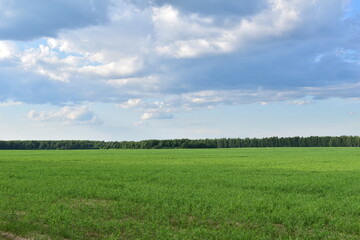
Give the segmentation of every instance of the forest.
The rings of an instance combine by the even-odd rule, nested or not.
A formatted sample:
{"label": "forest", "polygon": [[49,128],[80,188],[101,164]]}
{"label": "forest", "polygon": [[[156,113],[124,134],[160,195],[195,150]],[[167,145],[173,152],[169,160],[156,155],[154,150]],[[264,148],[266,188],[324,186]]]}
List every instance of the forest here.
{"label": "forest", "polygon": [[360,136],[312,136],[310,137],[278,137],[256,138],[229,138],[207,139],[182,139],[160,140],[124,141],[99,141],[77,140],[26,140],[22,141],[18,140],[6,141],[0,141],[0,149],[5,150],[58,150],[81,149],[169,149],[182,148],[186,149],[191,148],[249,148],[282,147],[360,147]]}

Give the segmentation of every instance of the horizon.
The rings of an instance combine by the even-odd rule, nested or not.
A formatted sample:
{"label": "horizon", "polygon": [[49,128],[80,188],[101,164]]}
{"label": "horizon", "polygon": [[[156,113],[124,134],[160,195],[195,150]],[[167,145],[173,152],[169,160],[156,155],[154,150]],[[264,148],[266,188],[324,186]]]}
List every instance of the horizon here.
{"label": "horizon", "polygon": [[85,141],[94,142],[133,142],[154,141],[163,141],[184,140],[189,140],[193,141],[200,140],[210,140],[231,139],[238,139],[242,140],[247,139],[258,139],[258,140],[274,138],[282,139],[301,138],[305,139],[308,138],[334,138],[349,137],[353,137],[357,138],[360,137],[359,135],[349,135],[327,136],[317,136],[313,135],[315,136],[287,136],[279,137],[281,136],[259,137],[239,137],[225,138],[227,137],[221,138],[223,137],[217,138],[173,138],[155,139],[151,139],[129,140],[108,140],[110,141],[102,140],[80,139],[28,139],[24,139],[22,140],[18,139],[0,140],[0,142],[21,142],[32,141],[36,142],[47,141],[53,142],[70,141],[78,141],[87,142]]}

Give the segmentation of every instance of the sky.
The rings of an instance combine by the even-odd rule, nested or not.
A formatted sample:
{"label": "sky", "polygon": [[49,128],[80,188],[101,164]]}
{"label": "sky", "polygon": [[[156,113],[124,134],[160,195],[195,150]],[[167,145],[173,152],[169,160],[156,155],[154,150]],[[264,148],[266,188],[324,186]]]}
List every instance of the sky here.
{"label": "sky", "polygon": [[321,136],[360,135],[360,0],[131,0],[1,0],[0,5],[0,140],[61,140],[65,139],[114,141],[153,139],[294,136]]}

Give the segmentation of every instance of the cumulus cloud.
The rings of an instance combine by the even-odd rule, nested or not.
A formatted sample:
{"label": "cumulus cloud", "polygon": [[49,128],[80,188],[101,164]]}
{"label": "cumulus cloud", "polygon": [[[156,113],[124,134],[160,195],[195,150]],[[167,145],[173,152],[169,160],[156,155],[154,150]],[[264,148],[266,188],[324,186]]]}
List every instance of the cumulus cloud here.
{"label": "cumulus cloud", "polygon": [[57,111],[35,111],[33,110],[28,113],[28,118],[32,120],[39,121],[54,121],[59,122],[63,125],[85,125],[102,124],[102,120],[97,116],[88,108],[84,106],[66,106]]}
{"label": "cumulus cloud", "polygon": [[9,41],[0,41],[0,61],[6,59],[13,57],[15,57],[14,56],[16,52],[16,48],[15,44]]}
{"label": "cumulus cloud", "polygon": [[[343,13],[345,4],[347,1],[331,0],[331,2],[322,0],[312,1],[302,1],[274,0],[268,2],[268,8],[258,12],[251,16],[241,18],[229,25],[219,26],[214,23],[216,21],[211,17],[202,17],[195,14],[182,14],[176,9],[170,5],[165,5],[154,9],[153,21],[157,31],[157,35],[161,42],[157,48],[160,53],[179,58],[188,57],[194,57],[205,54],[224,53],[231,52],[238,49],[247,48],[249,44],[253,45],[256,42],[263,43],[263,41],[275,40],[295,36],[296,38],[303,37],[310,34],[315,34],[323,28],[327,28],[329,34],[334,28],[329,28],[329,23],[339,26],[339,22],[336,18],[340,18]],[[321,11],[317,6],[321,5]]]}
{"label": "cumulus cloud", "polygon": [[21,0],[13,1],[9,0],[5,0],[0,2],[0,38],[10,40],[27,40],[47,36],[55,36],[59,30],[66,29],[70,29],[84,27],[95,24],[98,24],[106,22],[107,16],[107,10],[110,0],[60,0],[54,1],[32,0],[33,1]]}
{"label": "cumulus cloud", "polygon": [[135,57],[131,57],[133,58],[127,58],[121,59],[117,61],[99,65],[92,65],[84,66],[78,69],[78,72],[88,75],[93,76],[91,75],[96,75],[107,78],[112,77],[116,77],[127,76],[132,74],[138,71],[142,67],[142,63],[141,60]]}
{"label": "cumulus cloud", "polygon": [[54,52],[47,46],[41,44],[36,48],[32,48],[25,50],[20,59],[20,63],[25,70],[29,70],[38,74],[43,75],[51,79],[61,81],[67,81],[70,75],[69,71],[71,67],[75,63],[74,59],[70,56],[64,59],[59,59],[56,53]]}
{"label": "cumulus cloud", "polygon": [[117,105],[121,108],[137,108],[143,105],[143,101],[140,99],[129,99],[129,100],[123,103]]}

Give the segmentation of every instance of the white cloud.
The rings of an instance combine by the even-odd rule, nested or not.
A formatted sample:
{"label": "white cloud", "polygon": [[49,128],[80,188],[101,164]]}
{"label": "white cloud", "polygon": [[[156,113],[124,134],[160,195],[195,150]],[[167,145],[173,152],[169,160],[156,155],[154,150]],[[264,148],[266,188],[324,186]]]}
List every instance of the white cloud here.
{"label": "white cloud", "polygon": [[207,53],[217,53],[228,52],[232,50],[231,41],[234,40],[232,32],[228,29],[215,26],[212,18],[206,17],[201,17],[195,14],[185,15],[182,16],[178,10],[169,5],[165,5],[165,6],[153,8],[153,13],[152,20],[154,24],[157,43],[156,49],[158,53],[169,56],[179,58],[195,57]]}
{"label": "white cloud", "polygon": [[142,68],[143,63],[142,63],[141,59],[140,59],[136,57],[131,57],[133,58],[127,58],[121,59],[116,62],[112,62],[100,65],[90,65],[82,67],[78,69],[78,72],[81,73],[92,75],[99,75],[99,76],[107,78],[112,77],[126,76],[135,73]]}
{"label": "white cloud", "polygon": [[312,104],[315,102],[311,100],[296,100],[294,101],[289,101],[288,104],[298,105],[302,106],[300,105],[307,105]]}
{"label": "white cloud", "polygon": [[173,114],[164,112],[148,112],[144,113],[141,117],[141,120],[147,121],[145,120],[160,119],[173,119]]}
{"label": "white cloud", "polygon": [[275,0],[269,2],[271,7],[251,17],[240,19],[229,27],[220,27],[214,24],[214,20],[208,17],[200,17],[194,14],[180,16],[180,12],[169,5],[156,8],[154,10],[153,20],[158,38],[158,45],[157,49],[160,54],[164,54],[176,58],[186,58],[197,57],[206,54],[214,54],[227,53],[239,49],[245,49],[250,44],[254,44],[254,41],[266,40],[281,36],[289,33],[297,27],[301,22],[301,15],[309,4],[305,1],[293,1]]}
{"label": "white cloud", "polygon": [[9,41],[0,41],[0,61],[9,58],[14,57],[14,56],[16,52],[16,48],[15,44]]}
{"label": "white cloud", "polygon": [[70,71],[73,65],[79,63],[80,59],[73,56],[67,56],[66,58],[60,59],[57,53],[53,51],[50,47],[41,44],[36,48],[31,48],[26,50],[22,55],[20,61],[22,65],[25,70],[32,71],[38,74],[43,75],[51,79],[59,81],[68,81],[71,74]]}
{"label": "white cloud", "polygon": [[94,78],[110,78],[130,75],[141,69],[143,64],[141,59],[134,57],[129,57],[121,58],[114,62],[99,62],[93,61],[93,55],[84,55],[77,53],[71,54],[67,54],[66,57],[60,57],[60,53],[56,51],[61,49],[55,49],[50,40],[49,39],[50,44],[47,46],[41,44],[37,47],[28,49],[22,54],[20,61],[24,69],[35,72],[38,74],[46,76],[53,80],[60,81],[68,81],[72,78],[78,76]]}
{"label": "white cloud", "polygon": [[63,125],[78,125],[76,124],[85,125],[102,124],[102,120],[97,116],[88,108],[85,106],[66,106],[57,111],[37,111],[31,110],[28,114],[29,119],[37,121],[54,121],[59,122]]}
{"label": "white cloud", "polygon": [[132,108],[133,109],[139,110],[143,113],[141,117],[142,122],[137,123],[135,124],[139,125],[143,124],[143,121],[151,120],[156,119],[173,119],[174,117],[173,112],[177,111],[174,102],[168,101],[159,101],[145,102],[141,99],[129,99],[129,100],[120,104],[118,104],[118,107],[126,109]]}
{"label": "white cloud", "polygon": [[143,105],[143,101],[140,99],[129,99],[128,101],[117,105],[121,108],[135,108],[139,107]]}
{"label": "white cloud", "polygon": [[12,101],[7,101],[5,102],[0,102],[0,107],[12,106],[16,106],[24,104],[22,102]]}

